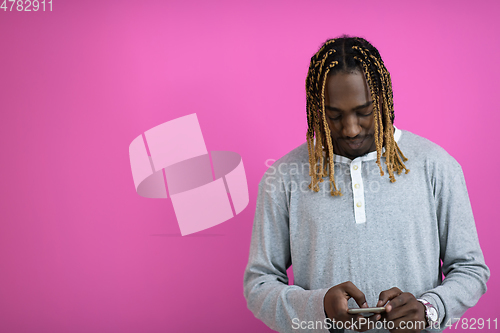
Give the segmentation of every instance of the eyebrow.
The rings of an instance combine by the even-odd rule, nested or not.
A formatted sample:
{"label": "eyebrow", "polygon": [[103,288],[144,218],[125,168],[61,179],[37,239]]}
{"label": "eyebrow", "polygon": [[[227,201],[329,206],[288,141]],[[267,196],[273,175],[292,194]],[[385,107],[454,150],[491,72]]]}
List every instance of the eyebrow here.
{"label": "eyebrow", "polygon": [[[362,105],[357,106],[352,109],[354,111],[365,108],[371,105],[372,105],[373,101],[368,101],[368,102]],[[332,111],[342,112],[342,110],[338,108],[326,105],[325,104],[325,109]]]}

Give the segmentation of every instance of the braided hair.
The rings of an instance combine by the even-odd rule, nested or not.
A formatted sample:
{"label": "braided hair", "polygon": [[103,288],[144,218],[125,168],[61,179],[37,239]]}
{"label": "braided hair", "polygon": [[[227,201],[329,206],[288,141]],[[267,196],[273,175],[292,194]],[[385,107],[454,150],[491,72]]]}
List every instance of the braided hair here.
{"label": "braided hair", "polygon": [[[408,160],[403,154],[394,139],[394,112],[392,86],[390,75],[377,49],[363,38],[344,35],[337,38],[327,40],[311,59],[308,74],[306,80],[306,89],[307,99],[306,103],[308,127],[306,135],[308,147],[311,182],[308,187],[318,193],[319,189],[319,182],[323,182],[323,177],[329,176],[331,187],[330,192],[332,196],[342,195],[341,191],[336,186],[334,178],[333,147],[330,129],[325,117],[325,88],[327,76],[338,72],[349,72],[360,70],[366,78],[374,105],[375,142],[377,154],[376,162],[380,170],[380,176],[385,175],[381,165],[380,158],[384,156],[390,181],[395,183],[394,170],[400,175],[402,171],[409,172],[404,163]],[[323,147],[327,148],[323,156]],[[316,142],[314,146],[314,136],[316,136]],[[381,154],[384,147],[386,152]]]}

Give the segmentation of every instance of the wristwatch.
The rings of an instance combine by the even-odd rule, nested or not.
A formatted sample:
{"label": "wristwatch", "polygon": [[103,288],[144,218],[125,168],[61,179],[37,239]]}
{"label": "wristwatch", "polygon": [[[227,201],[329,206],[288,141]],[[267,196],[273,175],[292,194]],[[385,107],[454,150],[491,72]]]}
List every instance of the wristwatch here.
{"label": "wristwatch", "polygon": [[425,306],[425,312],[427,325],[426,328],[430,327],[431,326],[435,328],[438,324],[439,320],[439,317],[437,309],[430,303],[423,299],[416,299],[420,302]]}

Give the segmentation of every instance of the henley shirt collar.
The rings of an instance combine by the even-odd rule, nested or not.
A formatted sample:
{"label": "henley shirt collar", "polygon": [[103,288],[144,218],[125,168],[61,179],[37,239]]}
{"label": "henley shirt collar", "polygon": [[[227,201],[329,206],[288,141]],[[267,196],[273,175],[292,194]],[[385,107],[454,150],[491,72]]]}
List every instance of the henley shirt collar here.
{"label": "henley shirt collar", "polygon": [[[347,163],[349,164],[354,161],[364,161],[375,160],[377,157],[377,151],[374,151],[358,157],[352,160],[344,156],[333,154],[334,158],[334,162]],[[397,127],[393,125],[394,129],[395,129],[394,134],[394,138],[397,143],[402,135],[402,131],[397,128]],[[385,147],[382,148],[382,153],[386,152],[385,151]],[[323,151],[323,155],[325,155],[325,151]],[[314,138],[314,143],[316,140],[316,138]]]}

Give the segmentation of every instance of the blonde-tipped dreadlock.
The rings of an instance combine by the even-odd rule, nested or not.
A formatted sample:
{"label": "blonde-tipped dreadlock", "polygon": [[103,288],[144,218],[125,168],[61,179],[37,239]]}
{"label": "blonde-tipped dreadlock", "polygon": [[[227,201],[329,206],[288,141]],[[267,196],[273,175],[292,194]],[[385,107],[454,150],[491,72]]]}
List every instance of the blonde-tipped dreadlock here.
{"label": "blonde-tipped dreadlock", "polygon": [[[328,75],[341,71],[350,71],[360,69],[364,74],[370,89],[371,96],[374,103],[375,143],[377,152],[377,158],[376,162],[380,170],[380,176],[385,175],[379,158],[384,157],[390,181],[395,183],[394,170],[400,175],[402,171],[409,172],[404,163],[408,160],[403,154],[394,139],[393,129],[394,114],[392,84],[390,76],[377,49],[364,39],[357,37],[344,36],[327,40],[311,59],[308,74],[306,79],[307,111],[308,129],[306,135],[308,146],[311,183],[308,187],[317,192],[319,191],[319,182],[323,182],[323,177],[329,176],[332,196],[342,195],[341,188],[337,189],[334,178],[333,148],[330,130],[325,114],[325,86]],[[328,148],[323,156],[323,147]],[[314,135],[317,139],[314,145]],[[383,148],[385,151],[382,155]]]}

